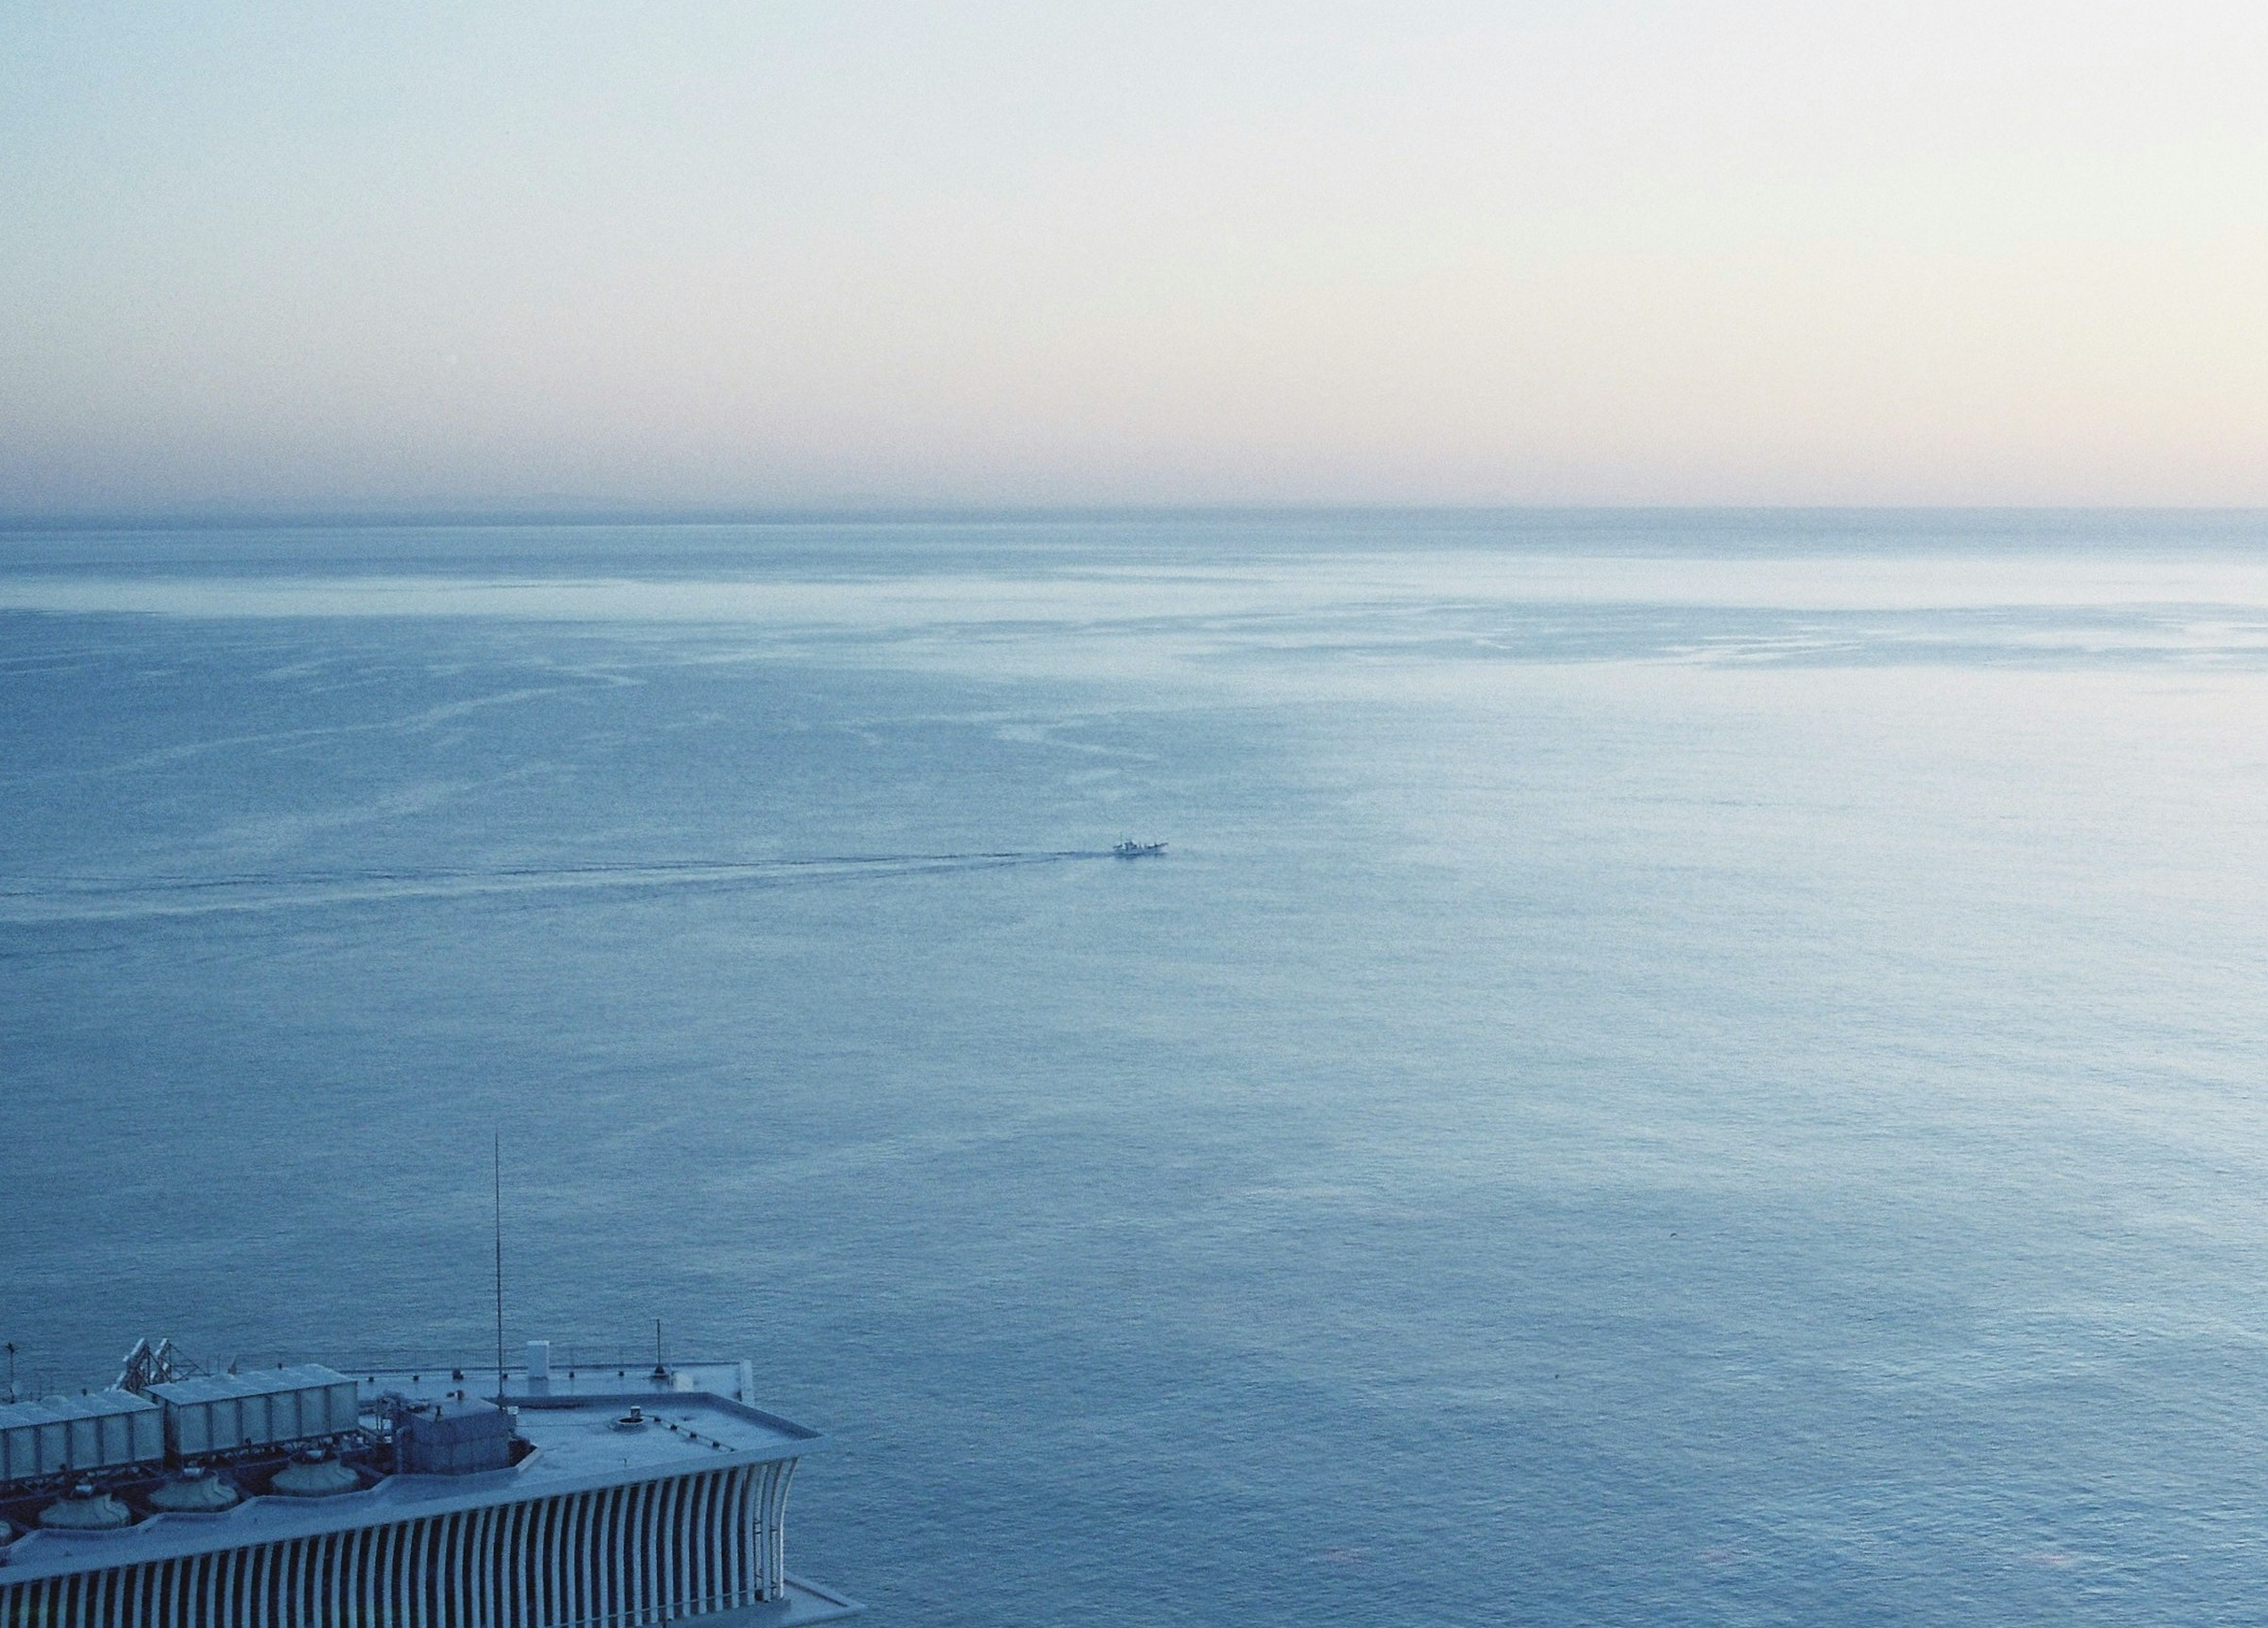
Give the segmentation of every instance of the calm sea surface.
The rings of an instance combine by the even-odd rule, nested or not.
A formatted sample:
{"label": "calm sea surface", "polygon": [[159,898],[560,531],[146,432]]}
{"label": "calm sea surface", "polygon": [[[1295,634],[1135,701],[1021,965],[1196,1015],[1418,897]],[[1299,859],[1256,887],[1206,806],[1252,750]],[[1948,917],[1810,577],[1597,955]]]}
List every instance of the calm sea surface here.
{"label": "calm sea surface", "polygon": [[[677,1354],[752,1355],[773,1405],[832,1434],[799,1480],[790,1565],[872,1602],[877,1624],[2194,1624],[2268,1614],[2268,518],[2228,516],[1778,514],[1381,517],[6,534],[0,549],[0,1318],[27,1384],[104,1382],[136,1337],[169,1335],[206,1359],[475,1360],[490,1343],[490,1136],[504,1138],[510,1331],[583,1364],[650,1359],[653,1317]],[[1160,860],[1108,858],[1122,836],[1170,842]]]}

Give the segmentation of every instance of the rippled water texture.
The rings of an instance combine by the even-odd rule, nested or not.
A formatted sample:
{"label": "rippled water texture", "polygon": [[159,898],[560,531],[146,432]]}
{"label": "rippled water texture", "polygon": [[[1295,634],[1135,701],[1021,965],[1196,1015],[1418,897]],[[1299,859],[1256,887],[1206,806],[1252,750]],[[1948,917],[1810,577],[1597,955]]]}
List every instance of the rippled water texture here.
{"label": "rippled water texture", "polygon": [[[833,1434],[799,1482],[791,1564],[874,1602],[877,1623],[2194,1623],[2258,1615],[2268,1509],[2267,1229],[2268,525],[2255,516],[1646,514],[25,534],[0,538],[0,1322],[29,1381],[102,1381],[136,1336],[168,1334],[206,1358],[470,1358],[487,1346],[489,1135],[505,1138],[511,1328],[585,1364],[637,1355],[658,1315],[681,1353],[752,1354],[776,1406]],[[1159,860],[1108,858],[1124,836],[1169,841]]]}

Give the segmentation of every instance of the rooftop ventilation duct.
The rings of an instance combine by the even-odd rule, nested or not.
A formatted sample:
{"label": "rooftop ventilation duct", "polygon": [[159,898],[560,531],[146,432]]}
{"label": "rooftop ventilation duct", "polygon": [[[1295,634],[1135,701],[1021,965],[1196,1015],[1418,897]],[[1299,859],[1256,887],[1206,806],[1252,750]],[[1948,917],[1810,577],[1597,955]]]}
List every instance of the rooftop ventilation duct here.
{"label": "rooftop ventilation duct", "polygon": [[237,1490],[228,1480],[195,1465],[185,1467],[177,1477],[169,1477],[150,1494],[149,1502],[158,1511],[172,1514],[216,1514],[233,1506],[240,1500]]}
{"label": "rooftop ventilation duct", "polygon": [[298,1498],[323,1498],[359,1490],[361,1481],[351,1468],[336,1458],[307,1455],[295,1460],[271,1478],[269,1490],[272,1494]]}
{"label": "rooftop ventilation duct", "polygon": [[132,1524],[132,1512],[107,1492],[98,1492],[91,1483],[82,1482],[65,1498],[48,1506],[40,1513],[40,1525],[51,1529],[85,1531],[115,1530]]}

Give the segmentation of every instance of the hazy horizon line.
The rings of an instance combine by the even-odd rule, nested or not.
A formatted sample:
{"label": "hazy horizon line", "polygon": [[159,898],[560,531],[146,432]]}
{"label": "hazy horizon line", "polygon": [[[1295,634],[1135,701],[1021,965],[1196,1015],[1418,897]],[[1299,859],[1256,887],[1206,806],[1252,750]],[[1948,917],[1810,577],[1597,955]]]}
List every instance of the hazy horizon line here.
{"label": "hazy horizon line", "polygon": [[0,533],[143,530],[453,527],[494,526],[731,526],[1300,519],[1419,516],[1447,518],[1712,515],[1803,516],[1913,515],[2268,517],[2268,505],[2197,504],[2010,503],[1610,503],[1338,502],[1042,504],[821,502],[800,504],[674,505],[598,499],[534,499],[481,504],[195,504],[127,507],[0,510]]}

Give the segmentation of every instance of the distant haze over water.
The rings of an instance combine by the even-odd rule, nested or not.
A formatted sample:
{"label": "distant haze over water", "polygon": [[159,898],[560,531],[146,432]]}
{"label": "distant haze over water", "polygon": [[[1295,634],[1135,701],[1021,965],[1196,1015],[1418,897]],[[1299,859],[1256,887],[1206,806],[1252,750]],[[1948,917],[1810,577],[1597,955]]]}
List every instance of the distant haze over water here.
{"label": "distant haze over water", "polygon": [[[2190,1624],[2254,1615],[2268,1556],[2268,519],[2218,512],[1320,512],[811,517],[764,523],[75,528],[0,531],[0,1324],[30,1385],[103,1383],[136,1337],[169,1335],[207,1360],[476,1363],[489,1348],[488,1150],[504,1137],[510,1338],[549,1337],[561,1364],[649,1362],[653,1317],[680,1353],[753,1357],[764,1397],[836,1438],[799,1477],[790,1562],[875,1603],[877,1622]],[[1110,858],[1122,836],[1169,843],[1160,858]]]}

